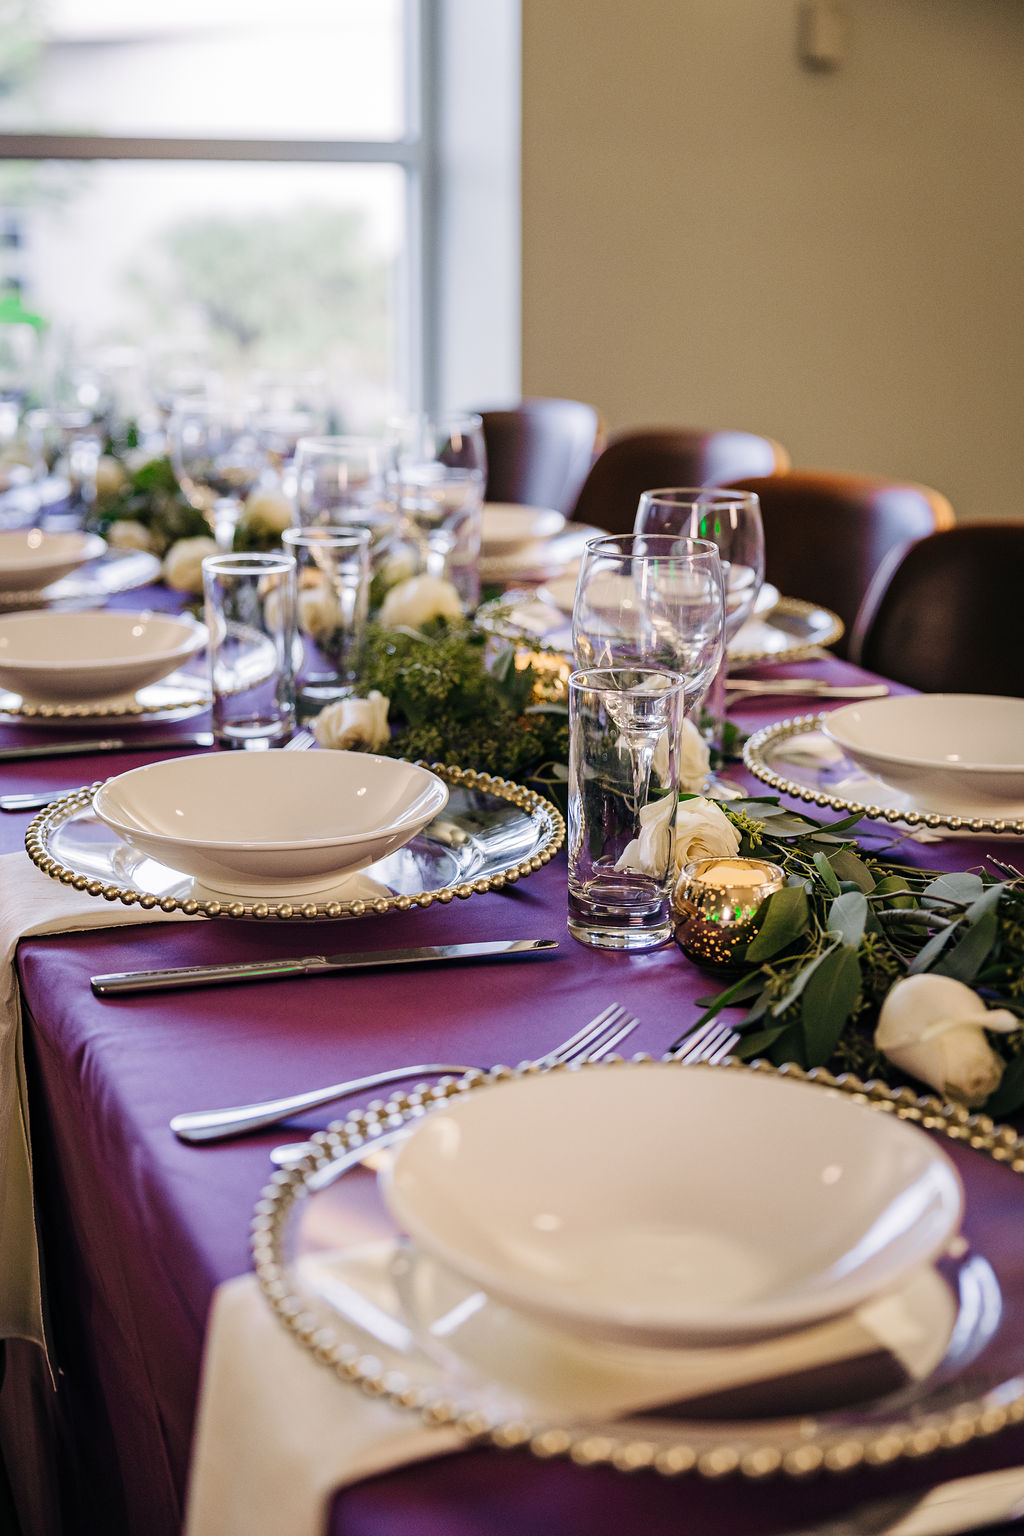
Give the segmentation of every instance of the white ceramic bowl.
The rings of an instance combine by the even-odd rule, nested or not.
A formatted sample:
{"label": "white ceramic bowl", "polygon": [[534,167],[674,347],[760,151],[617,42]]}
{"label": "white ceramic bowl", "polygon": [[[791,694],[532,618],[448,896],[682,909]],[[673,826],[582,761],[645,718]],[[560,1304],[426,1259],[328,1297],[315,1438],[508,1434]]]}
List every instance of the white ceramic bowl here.
{"label": "white ceramic bowl", "polygon": [[397,1219],[418,1245],[494,1298],[570,1331],[626,1342],[670,1346],[729,1343],[781,1333],[850,1311],[944,1250],[960,1221],[963,1192],[952,1161],[921,1131],[824,1088],[741,1070],[688,1070],[673,1064],[649,1063],[558,1072],[499,1083],[450,1100],[419,1123],[384,1177],[386,1200]]}
{"label": "white ceramic bowl", "polygon": [[65,612],[33,611],[0,617],[0,685],[30,699],[65,701],[113,698],[134,692],[172,672],[206,643],[207,629],[189,618],[157,613],[102,610]]}
{"label": "white ceramic bowl", "polygon": [[48,532],[36,528],[0,532],[0,591],[35,592],[55,582],[87,561],[98,558],[106,550],[106,542],[98,535],[78,531]]}
{"label": "white ceramic bowl", "polygon": [[196,877],[206,887],[235,895],[306,894],[325,888],[401,848],[447,804],[448,788],[435,774],[410,763],[365,753],[334,751],[225,752],[157,762],[107,780],[94,797],[95,812],[129,844],[171,868]]}
{"label": "white ceramic bowl", "polygon": [[562,531],[566,520],[558,510],[505,503],[485,503],[482,515],[482,551],[485,556],[500,556],[539,540],[550,538]]}
{"label": "white ceramic bowl", "polygon": [[918,809],[977,815],[999,809],[1014,814],[1024,805],[1024,699],[970,694],[925,694],[882,698],[841,707],[827,715],[822,730],[861,768],[908,796]]}

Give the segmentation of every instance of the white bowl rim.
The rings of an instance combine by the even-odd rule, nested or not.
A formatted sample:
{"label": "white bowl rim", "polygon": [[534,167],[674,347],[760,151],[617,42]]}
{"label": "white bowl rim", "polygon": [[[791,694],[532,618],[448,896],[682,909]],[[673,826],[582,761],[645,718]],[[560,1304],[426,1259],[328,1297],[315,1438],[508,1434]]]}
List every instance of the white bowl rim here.
{"label": "white bowl rim", "polygon": [[[356,759],[381,764],[399,764],[430,781],[445,792],[428,816],[423,818],[422,810],[407,813],[390,823],[367,828],[357,833],[335,835],[317,839],[257,841],[248,838],[244,843],[223,840],[219,841],[167,834],[125,821],[107,811],[101,810],[99,803],[105,792],[127,779],[171,766],[198,761],[237,762],[262,760],[266,754],[225,752],[193,754],[143,765],[107,780],[93,795],[93,806],[101,819],[127,840],[134,836],[141,836],[166,847],[187,846],[202,850],[246,848],[256,853],[355,846],[369,841],[376,837],[397,834],[409,826],[429,821],[443,810],[449,798],[449,789],[442,779],[430,770],[403,759],[384,757],[378,754],[332,750],[316,754],[286,753],[290,761],[315,760],[320,757]],[[431,786],[425,781],[424,790]],[[304,769],[288,769],[299,772]]]}
{"label": "white bowl rim", "polygon": [[[0,567],[7,569],[22,565],[31,566],[63,563],[69,558],[69,551],[58,556],[52,545],[70,540],[77,541],[81,553],[81,564],[94,557],[107,548],[107,542],[100,534],[86,530],[46,530],[34,526],[30,528],[0,530]],[[40,534],[43,542],[37,550],[27,545],[16,558],[4,560],[3,545],[22,539],[27,540],[31,533]],[[47,552],[47,543],[51,546]],[[85,553],[90,550],[96,553]]]}
{"label": "white bowl rim", "polygon": [[823,732],[847,752],[857,752],[887,763],[954,773],[984,773],[1003,774],[1024,772],[1024,757],[1018,762],[989,763],[971,760],[952,762],[942,759],[896,754],[883,748],[853,740],[834,729],[836,717],[850,718],[854,712],[882,713],[879,707],[901,703],[915,709],[917,700],[960,702],[964,700],[979,701],[999,705],[1010,704],[1018,709],[1024,727],[1024,699],[1001,695],[963,694],[944,693],[895,695],[842,706],[826,714],[822,726]]}
{"label": "white bowl rim", "polygon": [[[410,1137],[399,1143],[395,1156],[379,1173],[387,1203],[411,1238],[452,1270],[508,1304],[531,1310],[570,1328],[573,1323],[607,1337],[703,1338],[717,1344],[794,1331],[850,1312],[877,1295],[886,1294],[914,1269],[939,1257],[959,1227],[965,1206],[964,1186],[956,1166],[945,1150],[929,1140],[931,1162],[943,1166],[957,1195],[956,1208],[944,1232],[903,1264],[885,1282],[866,1285],[863,1280],[838,1280],[816,1299],[804,1297],[797,1308],[784,1297],[730,1308],[726,1312],[663,1313],[647,1310],[642,1321],[625,1316],[610,1317],[606,1311],[561,1291],[554,1300],[551,1291],[518,1275],[511,1286],[501,1270],[484,1259],[467,1255],[429,1230],[405,1201],[394,1196],[395,1177],[403,1154],[418,1130],[430,1120],[430,1115],[414,1123]],[[749,1069],[727,1069],[735,1079],[823,1093],[816,1085],[780,1075],[758,1074]],[[919,1128],[895,1117],[879,1115],[884,1135],[919,1135]],[[840,1113],[877,1114],[875,1110],[844,1095],[831,1095]],[[686,1071],[680,1064],[664,1061],[625,1062],[626,1069]],[[485,1089],[509,1088],[552,1075],[547,1072],[485,1084]],[[571,1081],[580,1073],[615,1069],[613,1065],[598,1063],[558,1073],[559,1081]],[[437,1113],[452,1112],[464,1098],[457,1097],[437,1106]]]}
{"label": "white bowl rim", "polygon": [[154,621],[171,623],[181,632],[178,640],[157,650],[134,653],[113,654],[90,658],[63,658],[56,660],[17,656],[0,656],[0,668],[24,670],[100,670],[111,666],[137,664],[141,667],[167,657],[190,654],[208,642],[208,630],[204,624],[188,615],[165,613],[158,609],[134,611],[115,609],[87,609],[64,612],[50,609],[34,609],[23,613],[0,614],[0,634],[11,628],[35,626],[54,627],[64,625],[99,628],[112,621],[123,624]]}

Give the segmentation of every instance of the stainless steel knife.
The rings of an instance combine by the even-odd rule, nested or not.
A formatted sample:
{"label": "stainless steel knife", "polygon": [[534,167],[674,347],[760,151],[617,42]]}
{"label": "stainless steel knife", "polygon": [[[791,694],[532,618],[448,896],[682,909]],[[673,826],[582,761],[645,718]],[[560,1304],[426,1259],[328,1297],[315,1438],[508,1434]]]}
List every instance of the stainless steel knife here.
{"label": "stainless steel knife", "polygon": [[511,957],[553,950],[558,947],[558,941],[551,939],[534,939],[459,943],[395,950],[381,950],[325,956],[317,955],[291,959],[209,965],[162,970],[103,974],[91,977],[93,993],[103,997],[133,992],[149,992],[200,986],[324,974],[356,969],[453,961],[491,957]]}
{"label": "stainless steel knife", "polygon": [[190,747],[208,748],[214,746],[214,736],[208,732],[185,734],[169,734],[141,739],[114,737],[79,740],[61,739],[39,745],[0,748],[0,761],[10,762],[78,755],[126,752],[143,752]]}
{"label": "stainless steel knife", "polygon": [[1024,1514],[1024,1468],[1019,1466],[945,1482],[927,1490],[910,1493],[862,1506],[845,1515],[837,1515],[818,1524],[790,1532],[787,1536],[957,1536],[962,1533],[1019,1520]]}

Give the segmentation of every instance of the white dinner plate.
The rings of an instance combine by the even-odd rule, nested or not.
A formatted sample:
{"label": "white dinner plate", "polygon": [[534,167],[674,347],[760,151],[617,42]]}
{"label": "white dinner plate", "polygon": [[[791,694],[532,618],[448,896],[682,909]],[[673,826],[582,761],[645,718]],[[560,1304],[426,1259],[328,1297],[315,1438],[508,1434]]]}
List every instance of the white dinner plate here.
{"label": "white dinner plate", "polygon": [[961,1221],[962,1189],[952,1161],[931,1139],[900,1120],[880,1118],[838,1093],[827,1094],[793,1080],[742,1072],[680,1071],[674,1063],[648,1062],[625,1072],[602,1066],[516,1078],[447,1101],[418,1124],[382,1176],[385,1199],[397,1221],[420,1247],[498,1301],[566,1331],[620,1342],[667,1347],[718,1345],[767,1338],[839,1316],[888,1291],[945,1249]]}
{"label": "white dinner plate", "polygon": [[487,583],[506,583],[518,580],[540,580],[557,574],[579,560],[588,541],[603,536],[605,531],[591,525],[567,522],[561,531],[548,538],[532,542],[504,553],[491,555],[485,552],[481,557],[479,571],[481,580]]}
{"label": "white dinner plate", "polygon": [[567,519],[558,510],[506,503],[485,503],[483,508],[481,551],[485,558],[501,557],[537,542],[549,539],[563,530]]}

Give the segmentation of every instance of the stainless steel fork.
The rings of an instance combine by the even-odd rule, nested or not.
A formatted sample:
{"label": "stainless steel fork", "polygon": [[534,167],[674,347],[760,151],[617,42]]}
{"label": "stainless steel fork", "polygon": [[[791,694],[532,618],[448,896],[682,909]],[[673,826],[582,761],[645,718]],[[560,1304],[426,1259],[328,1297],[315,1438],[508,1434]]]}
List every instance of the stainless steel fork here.
{"label": "stainless steel fork", "polygon": [[281,750],[288,751],[302,751],[307,750],[315,744],[315,737],[309,730],[299,729],[291,737]]}
{"label": "stainless steel fork", "polygon": [[[610,1005],[602,1013],[563,1043],[536,1060],[536,1064],[543,1067],[605,1059],[615,1051],[618,1045],[630,1035],[637,1026],[638,1020],[619,1005]],[[310,1149],[310,1142],[284,1144],[271,1150],[271,1159],[277,1166],[288,1166],[300,1160]]]}
{"label": "stainless steel fork", "polygon": [[667,1059],[692,1064],[703,1062],[718,1063],[730,1055],[740,1040],[740,1034],[733,1030],[721,1019],[716,1017],[707,1021],[693,1030],[668,1054]]}

